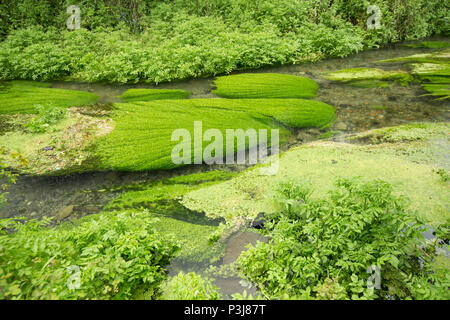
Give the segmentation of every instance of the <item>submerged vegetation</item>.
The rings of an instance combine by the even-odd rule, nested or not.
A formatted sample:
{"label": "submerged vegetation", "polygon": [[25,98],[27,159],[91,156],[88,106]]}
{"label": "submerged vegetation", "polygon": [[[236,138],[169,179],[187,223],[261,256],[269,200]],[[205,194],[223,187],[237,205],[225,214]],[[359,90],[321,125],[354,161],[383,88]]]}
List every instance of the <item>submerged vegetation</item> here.
{"label": "submerged vegetation", "polygon": [[36,113],[37,111],[35,107],[37,105],[41,105],[45,106],[51,104],[57,107],[64,107],[88,105],[96,102],[98,98],[95,94],[81,91],[59,89],[49,88],[51,83],[42,83],[27,81],[14,81],[10,82],[4,82],[0,87],[0,114],[23,113]]}
{"label": "submerged vegetation", "polygon": [[[188,100],[160,100],[149,102],[142,102],[131,104],[116,104],[117,109],[113,118],[116,123],[116,128],[112,133],[99,140],[96,146],[96,153],[101,157],[102,167],[118,170],[132,170],[167,169],[176,167],[171,158],[171,152],[180,141],[171,141],[172,134],[176,129],[183,128],[189,130],[192,140],[184,142],[192,152],[192,160],[195,151],[194,138],[194,122],[202,120],[203,132],[211,128],[220,130],[225,137],[226,129],[256,129],[268,129],[270,143],[270,129],[280,129],[280,141],[284,142],[290,134],[288,130],[281,127],[279,123],[296,128],[321,127],[329,125],[334,121],[335,111],[333,107],[321,102],[296,99],[190,99]],[[245,145],[235,145],[234,151],[255,147],[246,141]],[[226,144],[224,140],[223,155],[226,156]],[[207,155],[204,160],[208,160],[212,155]],[[216,117],[219,110],[221,117]]]}
{"label": "submerged vegetation", "polygon": [[153,289],[156,294],[165,275],[165,267],[169,262],[170,257],[177,251],[177,246],[165,236],[155,232],[153,226],[157,222],[151,214],[144,212],[125,212],[92,216],[79,220],[75,224],[67,223],[55,228],[45,228],[50,220],[22,222],[18,219],[1,220],[0,231],[15,230],[14,234],[0,236],[0,299],[128,299],[136,288],[143,285]]}
{"label": "submerged vegetation", "polygon": [[[255,217],[260,212],[271,213],[278,210],[269,196],[274,187],[287,178],[307,182],[314,186],[312,197],[322,198],[332,189],[336,179],[360,177],[364,180],[381,179],[391,184],[401,193],[411,199],[407,208],[429,223],[445,222],[449,220],[448,209],[449,190],[447,184],[443,184],[433,170],[447,166],[442,150],[448,149],[448,124],[418,124],[385,130],[377,129],[369,135],[375,140],[387,142],[391,144],[363,145],[333,142],[317,142],[290,149],[281,155],[278,174],[274,176],[260,176],[258,168],[251,169],[231,180],[188,193],[183,197],[182,204],[192,210],[201,210],[211,216],[234,216],[238,215]],[[357,135],[366,138],[369,133]],[[349,142],[358,140],[355,136]]]}
{"label": "submerged vegetation", "polygon": [[381,69],[373,68],[354,68],[352,69],[345,69],[335,72],[328,74],[325,78],[335,81],[344,82],[353,82],[355,81],[360,84],[360,81],[375,80],[388,80],[397,81],[401,82],[406,83],[411,79],[408,73],[400,70],[396,71],[385,71]]}
{"label": "submerged vegetation", "polygon": [[121,100],[126,102],[143,101],[161,100],[172,99],[182,99],[186,98],[191,94],[188,92],[183,90],[169,89],[130,89],[120,96]]}
{"label": "submerged vegetation", "polygon": [[213,91],[216,95],[227,98],[239,98],[243,99],[252,98],[314,98],[318,89],[318,84],[314,81],[308,78],[295,76],[291,75],[263,73],[264,74],[241,74],[222,77],[218,77],[215,81],[217,89]]}

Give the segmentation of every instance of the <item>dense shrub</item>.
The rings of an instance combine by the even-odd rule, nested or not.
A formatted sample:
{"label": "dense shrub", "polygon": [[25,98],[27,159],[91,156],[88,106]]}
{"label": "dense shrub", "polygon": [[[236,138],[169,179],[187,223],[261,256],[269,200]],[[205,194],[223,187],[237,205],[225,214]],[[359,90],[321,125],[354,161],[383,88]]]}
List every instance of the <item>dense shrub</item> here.
{"label": "dense shrub", "polygon": [[[406,212],[403,200],[395,196],[392,187],[386,183],[378,181],[363,183],[356,181],[342,180],[337,182],[337,189],[332,192],[329,199],[312,201],[309,187],[295,182],[282,183],[276,191],[276,198],[282,209],[279,213],[271,217],[272,222],[267,225],[268,235],[272,238],[269,243],[260,243],[243,253],[239,259],[241,274],[257,285],[267,298],[290,297],[324,299],[449,299],[448,287],[450,279],[446,270],[432,270],[432,265],[435,255],[435,245],[423,245],[421,233],[423,229],[421,223]],[[368,279],[374,272],[379,267],[379,288],[374,287],[377,279]],[[370,280],[374,286],[367,285]]]}
{"label": "dense shrub", "polygon": [[[4,1],[0,5],[0,16],[2,20],[0,35],[8,36],[0,46],[0,79],[58,79],[65,78],[91,81],[126,82],[148,81],[153,83],[226,73],[240,68],[257,68],[267,65],[313,61],[328,56],[345,56],[359,51],[364,48],[407,39],[417,39],[437,33],[448,34],[449,6],[443,1],[407,0],[399,1],[377,0],[338,1],[264,0],[233,0],[163,1],[113,0],[77,1],[82,10],[82,29],[74,32],[65,31],[66,9],[70,1],[28,0],[19,2]],[[366,23],[369,16],[366,11],[370,4],[379,5],[382,11],[382,28],[378,30],[367,30]]]}
{"label": "dense shrub", "polygon": [[[146,212],[137,213],[125,212],[112,214],[102,214],[82,219],[74,224],[67,224],[54,228],[43,228],[51,221],[47,218],[40,221],[31,220],[24,224],[14,219],[0,220],[0,231],[17,231],[12,234],[0,235],[0,299],[128,299],[137,287],[144,286],[156,293],[160,284],[165,277],[165,267],[177,249],[175,244],[155,232],[152,225],[155,221],[152,215]],[[73,276],[78,269],[80,277],[79,288]]]}

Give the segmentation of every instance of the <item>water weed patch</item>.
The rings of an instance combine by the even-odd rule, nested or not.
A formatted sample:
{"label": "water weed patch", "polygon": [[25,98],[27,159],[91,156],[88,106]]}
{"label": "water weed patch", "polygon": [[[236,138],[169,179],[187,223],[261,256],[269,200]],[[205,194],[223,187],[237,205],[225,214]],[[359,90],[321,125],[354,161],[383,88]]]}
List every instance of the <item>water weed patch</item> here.
{"label": "water weed patch", "polygon": [[[194,136],[194,122],[201,120],[203,125],[203,130],[218,129],[224,134],[227,129],[268,129],[280,129],[280,142],[286,141],[290,134],[289,130],[282,127],[280,123],[294,128],[321,127],[328,125],[333,122],[335,115],[335,109],[331,106],[321,102],[295,99],[250,99],[236,100],[214,99],[191,99],[189,100],[162,100],[129,104],[116,104],[117,109],[113,118],[116,123],[116,128],[111,134],[99,140],[96,146],[96,151],[100,158],[103,166],[110,169],[131,171],[157,169],[168,169],[176,167],[171,158],[171,153],[177,142],[172,140],[172,133],[177,129],[183,128],[187,130]],[[253,146],[247,144],[238,147],[242,150]],[[190,150],[195,151],[194,140]],[[216,116],[220,111],[220,117]]]}
{"label": "water weed patch", "polygon": [[171,89],[129,89],[119,98],[125,102],[144,101],[160,100],[173,99],[182,99],[186,98],[191,94],[188,92],[183,90]]}
{"label": "water weed patch", "polygon": [[96,95],[88,92],[60,89],[49,88],[50,84],[46,83],[40,83],[24,81],[12,81],[4,84],[0,89],[0,113],[5,114],[10,113],[36,113],[35,105],[40,105],[44,106],[50,104],[57,107],[61,107],[80,106],[92,104],[96,102],[98,98]]}
{"label": "water weed patch", "polygon": [[309,78],[291,75],[271,73],[249,73],[220,77],[216,78],[215,83],[217,89],[213,91],[216,95],[227,98],[239,98],[243,99],[252,98],[314,98],[318,89],[318,84]]}

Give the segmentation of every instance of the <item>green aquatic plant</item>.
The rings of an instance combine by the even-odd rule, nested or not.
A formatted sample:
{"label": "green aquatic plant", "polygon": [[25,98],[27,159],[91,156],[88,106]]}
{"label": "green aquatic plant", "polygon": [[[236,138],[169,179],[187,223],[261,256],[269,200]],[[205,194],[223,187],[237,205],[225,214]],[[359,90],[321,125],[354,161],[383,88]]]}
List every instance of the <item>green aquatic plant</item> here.
{"label": "green aquatic plant", "polygon": [[319,136],[318,139],[329,139],[340,133],[339,131],[328,131],[324,133]]}
{"label": "green aquatic plant", "polygon": [[393,71],[386,71],[381,69],[375,68],[353,68],[349,69],[344,69],[334,72],[329,73],[323,77],[327,79],[334,81],[348,83],[356,82],[360,84],[360,81],[375,80],[382,81],[380,80],[391,81],[397,81],[402,83],[406,83],[412,80],[410,76],[407,72],[399,70]]}
{"label": "green aquatic plant", "polygon": [[425,90],[429,92],[430,93],[425,95],[427,95],[437,97],[436,100],[445,100],[450,99],[450,84],[424,84],[422,85]]}
{"label": "green aquatic plant", "polygon": [[219,261],[223,257],[225,250],[225,246],[222,242],[210,243],[209,239],[212,234],[217,230],[218,226],[209,224],[205,218],[201,223],[189,222],[193,220],[188,217],[186,221],[179,218],[177,219],[155,214],[158,219],[158,223],[154,227],[156,232],[170,236],[180,249],[174,256],[172,261],[185,266],[188,268],[203,266]]}
{"label": "green aquatic plant", "polygon": [[184,90],[170,89],[130,89],[120,96],[120,99],[125,102],[144,101],[160,100],[173,99],[184,99],[188,97],[190,93]]}
{"label": "green aquatic plant", "polygon": [[220,243],[210,244],[208,239],[217,229],[217,223],[195,212],[189,210],[179,203],[183,195],[190,191],[231,179],[237,173],[222,171],[210,171],[202,173],[190,174],[147,184],[128,186],[131,190],[124,193],[113,200],[103,209],[107,211],[122,211],[128,209],[145,209],[155,214],[158,220],[155,230],[165,234],[171,234],[181,249],[175,256],[177,262],[188,265],[193,264],[199,265],[214,262],[222,257],[224,246]]}
{"label": "green aquatic plant", "polygon": [[0,90],[0,114],[21,113],[37,113],[35,106],[40,105],[46,106],[50,104],[57,107],[64,107],[88,105],[96,102],[98,98],[95,94],[87,92],[73,90],[69,90],[49,88],[50,84],[48,83],[40,83],[25,81],[14,81],[6,83]]}
{"label": "green aquatic plant", "polygon": [[318,89],[318,84],[309,78],[291,75],[271,73],[249,73],[220,77],[216,78],[215,83],[217,89],[212,92],[219,96],[227,98],[242,98],[246,99],[251,98],[311,98],[316,97],[316,93]]}
{"label": "green aquatic plant", "polygon": [[[323,127],[333,123],[335,116],[335,108],[321,102],[296,99],[245,99],[241,100],[213,99],[190,99],[188,100],[159,100],[129,104],[117,104],[114,112],[115,130],[110,134],[100,139],[96,145],[96,153],[100,158],[102,167],[117,170],[130,170],[169,169],[178,166],[172,162],[171,155],[172,150],[179,142],[170,140],[175,129],[187,129],[191,135],[191,149],[194,154],[194,121],[202,121],[203,131],[211,128],[220,130],[224,137],[227,129],[267,129],[269,134],[268,143],[270,144],[270,129],[278,129],[281,143],[285,141],[291,133],[279,124],[297,128]],[[247,143],[234,147],[235,151],[252,147]],[[224,138],[224,156],[226,153],[226,142]],[[203,149],[208,144],[203,143]],[[216,116],[220,110],[220,117]]]}
{"label": "green aquatic plant", "polygon": [[447,50],[443,50],[435,52],[419,54],[409,55],[411,56],[400,57],[396,58],[377,61],[377,63],[410,63],[408,62],[415,63],[428,63],[437,64],[442,63],[449,62],[450,58],[450,49],[445,49]]}
{"label": "green aquatic plant", "polygon": [[173,178],[150,183],[126,186],[125,189],[129,189],[106,205],[104,209],[108,211],[115,210],[135,209],[144,208],[150,209],[152,212],[161,214],[171,217],[181,217],[192,222],[202,222],[202,219],[182,206],[178,201],[183,195],[191,191],[207,186],[219,183],[235,177],[238,173],[223,171],[211,171],[202,173],[184,175]]}
{"label": "green aquatic plant", "polygon": [[389,82],[377,80],[360,80],[356,81],[353,81],[347,84],[355,87],[364,88],[381,88],[390,87],[391,85]]}
{"label": "green aquatic plant", "polygon": [[137,287],[144,285],[157,292],[161,283],[166,277],[166,267],[178,248],[170,238],[155,232],[154,226],[157,222],[154,216],[146,212],[120,212],[118,213],[104,213],[83,218],[73,223],[68,223],[52,228],[45,228],[51,221],[48,217],[40,221],[33,220],[23,223],[17,219],[10,219],[0,224],[16,232],[0,236],[0,299],[129,299]]}
{"label": "green aquatic plant", "polygon": [[417,44],[412,44],[408,45],[408,47],[417,48],[425,48],[434,49],[449,48],[450,46],[450,42],[436,41],[423,41]]}

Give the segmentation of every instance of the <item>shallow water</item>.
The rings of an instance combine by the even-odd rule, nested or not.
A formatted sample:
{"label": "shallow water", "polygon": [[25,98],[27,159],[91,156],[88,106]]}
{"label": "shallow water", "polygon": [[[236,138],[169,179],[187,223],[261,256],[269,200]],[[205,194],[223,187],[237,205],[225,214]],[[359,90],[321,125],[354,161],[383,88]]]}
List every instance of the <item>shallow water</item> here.
{"label": "shallow water", "polygon": [[[400,44],[377,50],[370,50],[342,59],[329,59],[313,64],[296,65],[273,67],[244,72],[268,72],[289,74],[310,77],[319,83],[320,88],[316,99],[337,107],[337,119],[332,130],[345,134],[361,132],[369,129],[422,121],[436,122],[449,121],[450,115],[448,101],[434,101],[429,97],[420,96],[426,93],[418,83],[403,87],[395,83],[392,87],[367,89],[334,83],[321,77],[325,73],[345,68],[366,67],[379,67],[385,69],[400,69],[401,65],[378,65],[375,61],[429,52],[430,49],[410,48]],[[136,183],[149,182],[181,175],[217,169],[224,169],[236,171],[243,170],[247,166],[232,166],[234,167],[200,165],[187,167],[169,171],[158,171],[134,173],[120,172],[101,172],[52,177],[38,177],[20,176],[16,184],[9,187],[6,206],[0,209],[0,218],[23,216],[38,218],[45,216],[54,216],[69,206],[74,206],[71,218],[76,218],[101,211],[102,207],[123,191],[118,187]],[[155,85],[144,84],[126,85],[115,85],[63,82],[54,82],[51,87],[93,92],[99,96],[99,104],[120,102],[119,96],[131,88],[183,89],[191,92],[190,98],[216,98],[212,93],[214,78],[207,78]],[[220,263],[225,264],[236,258],[246,245],[255,241],[254,235],[237,234],[229,239],[226,257]],[[317,139],[321,133],[318,129],[295,130],[291,140],[281,150]],[[237,279],[222,279],[218,277],[217,282],[225,295],[244,290]],[[169,269],[172,275],[184,267],[174,264]],[[385,106],[385,110],[374,110],[372,106]]]}

